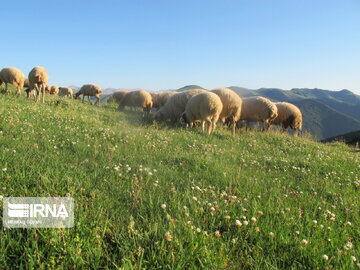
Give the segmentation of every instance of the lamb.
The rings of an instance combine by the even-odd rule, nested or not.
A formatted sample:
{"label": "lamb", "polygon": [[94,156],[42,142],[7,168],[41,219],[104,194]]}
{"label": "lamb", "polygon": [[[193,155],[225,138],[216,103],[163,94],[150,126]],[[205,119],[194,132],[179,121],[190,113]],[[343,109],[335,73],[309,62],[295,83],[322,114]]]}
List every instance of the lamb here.
{"label": "lamb", "polygon": [[282,128],[282,132],[283,132],[289,127],[294,130],[294,136],[298,136],[298,131],[301,131],[302,127],[302,114],[299,108],[293,104],[286,102],[279,102],[274,104],[276,105],[278,112],[278,116],[273,120],[272,124],[276,125],[280,125]]}
{"label": "lamb", "polygon": [[211,91],[219,96],[223,104],[223,109],[221,113],[219,119],[224,125],[225,121],[229,121],[232,127],[233,133],[235,135],[236,124],[239,120],[241,115],[242,105],[242,100],[238,94],[237,94],[232,90],[228,88],[218,88],[220,89],[215,89]]}
{"label": "lamb", "polygon": [[202,127],[202,131],[205,132],[205,127],[206,121],[209,124],[208,131],[209,136],[214,129],[215,131],[216,124],[223,109],[223,104],[220,98],[217,94],[210,92],[205,92],[196,95],[190,98],[186,105],[185,111],[182,116],[185,123],[189,124],[192,128],[194,121],[201,121]]}
{"label": "lamb", "polygon": [[168,99],[164,106],[163,106],[158,110],[154,116],[155,121],[165,121],[169,120],[173,123],[177,122],[181,117],[184,111],[185,111],[186,105],[189,99],[194,96],[201,93],[206,92],[206,90],[198,89],[193,89],[195,90],[186,91],[175,94]]}
{"label": "lamb", "polygon": [[172,91],[168,91],[170,92],[151,93],[150,93],[153,99],[153,108],[159,109],[160,108],[165,105],[166,101],[172,96],[178,92]]}
{"label": "lamb", "polygon": [[122,100],[125,96],[126,94],[130,92],[131,91],[125,90],[119,90],[121,91],[114,92],[110,97],[107,102],[109,103],[114,101],[120,105],[120,104]]}
{"label": "lamb", "polygon": [[24,85],[25,77],[23,73],[23,72],[16,68],[12,67],[5,67],[7,68],[3,68],[0,72],[0,85],[2,85],[2,83],[5,83],[5,94],[8,90],[8,84],[12,84],[13,86],[17,88],[17,94],[21,96],[21,89],[23,89]]}
{"label": "lamb", "polygon": [[268,130],[272,121],[276,118],[278,114],[276,105],[268,99],[260,96],[253,96],[255,97],[243,98],[242,109],[240,120],[244,120],[246,123],[246,129],[247,127],[247,123],[253,121],[261,121],[264,125],[263,130]]}
{"label": "lamb", "polygon": [[84,99],[86,95],[88,98],[89,103],[91,104],[90,97],[91,96],[95,96],[97,100],[94,105],[99,104],[100,100],[100,94],[103,92],[101,88],[98,86],[94,84],[84,84],[80,89],[75,95],[74,98],[77,99],[81,95],[83,95],[82,101],[84,104]]}
{"label": "lamb", "polygon": [[121,101],[119,105],[119,110],[122,110],[125,106],[134,107],[139,107],[143,108],[143,111],[149,113],[153,105],[153,103],[151,95],[147,92],[143,90],[135,90],[137,91],[132,91],[127,93]]}
{"label": "lamb", "polygon": [[38,101],[40,97],[40,90],[42,94],[42,103],[44,103],[45,93],[45,88],[48,81],[48,74],[45,68],[43,67],[38,66],[33,68],[30,72],[28,77],[29,79],[29,88],[28,97],[32,90],[36,90],[36,94],[35,98],[37,102]]}
{"label": "lamb", "polygon": [[73,90],[71,88],[67,87],[59,87],[59,91],[58,95],[61,96],[72,98],[73,94]]}

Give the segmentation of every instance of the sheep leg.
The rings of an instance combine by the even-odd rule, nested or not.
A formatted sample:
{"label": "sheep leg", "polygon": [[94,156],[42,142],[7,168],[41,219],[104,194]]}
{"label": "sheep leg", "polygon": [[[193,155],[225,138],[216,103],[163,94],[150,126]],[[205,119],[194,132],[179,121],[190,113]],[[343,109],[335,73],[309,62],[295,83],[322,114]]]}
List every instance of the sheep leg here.
{"label": "sheep leg", "polygon": [[294,136],[297,137],[298,135],[298,128],[295,128],[294,131]]}
{"label": "sheep leg", "polygon": [[84,103],[85,94],[84,96],[83,94],[82,103]]}
{"label": "sheep leg", "polygon": [[18,85],[17,89],[17,93],[20,97],[21,95],[21,89]]}
{"label": "sheep leg", "polygon": [[210,120],[207,121],[209,127],[208,128],[208,134],[210,135],[212,131],[212,121]]}
{"label": "sheep leg", "polygon": [[44,105],[45,91],[45,87],[46,87],[44,83],[42,86],[42,102]]}
{"label": "sheep leg", "polygon": [[201,121],[202,129],[203,134],[205,131],[205,121]]}

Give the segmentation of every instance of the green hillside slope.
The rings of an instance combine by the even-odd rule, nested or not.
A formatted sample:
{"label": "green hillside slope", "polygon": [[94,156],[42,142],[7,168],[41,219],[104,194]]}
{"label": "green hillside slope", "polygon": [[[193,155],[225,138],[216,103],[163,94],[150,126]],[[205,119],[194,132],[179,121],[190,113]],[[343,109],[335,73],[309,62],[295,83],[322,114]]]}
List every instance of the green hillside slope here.
{"label": "green hillside slope", "polygon": [[[218,130],[209,137],[196,129],[171,128],[154,123],[148,118],[142,118],[140,111],[117,112],[115,104],[92,106],[71,100],[48,96],[44,105],[20,97],[0,95],[0,198],[10,196],[69,196],[75,199],[75,227],[70,229],[9,229],[0,231],[0,268],[9,269],[27,268],[32,269],[52,269],[60,266],[64,269],[200,269],[350,269],[356,267],[353,256],[359,260],[360,248],[358,244],[360,219],[359,207],[360,171],[360,157],[352,148],[340,143],[326,145],[273,132],[263,133],[239,131],[234,138],[229,130]],[[323,255],[327,255],[329,259],[324,261]]]}

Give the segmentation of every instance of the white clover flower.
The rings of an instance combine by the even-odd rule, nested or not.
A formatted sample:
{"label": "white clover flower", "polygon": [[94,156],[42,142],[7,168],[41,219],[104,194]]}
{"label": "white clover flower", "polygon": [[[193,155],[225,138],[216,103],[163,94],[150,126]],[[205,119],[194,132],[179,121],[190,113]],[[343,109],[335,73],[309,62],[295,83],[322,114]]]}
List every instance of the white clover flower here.
{"label": "white clover flower", "polygon": [[247,226],[249,222],[246,220],[243,222],[243,225]]}
{"label": "white clover flower", "polygon": [[352,262],[356,262],[357,260],[355,256],[351,256],[351,258]]}
{"label": "white clover flower", "polygon": [[0,197],[0,201],[3,200],[3,196],[1,194]]}
{"label": "white clover flower", "polygon": [[202,229],[198,228],[195,230],[199,233],[202,231],[200,230]]}
{"label": "white clover flower", "polygon": [[315,226],[318,222],[317,221],[317,220],[314,220],[312,221]]}
{"label": "white clover flower", "polygon": [[254,224],[255,223],[257,222],[257,219],[254,217],[252,217],[251,220]]}
{"label": "white clover flower", "polygon": [[164,209],[167,207],[166,204],[161,204],[161,208]]}
{"label": "white clover flower", "polygon": [[236,220],[235,222],[236,226],[241,227],[242,225],[241,221],[240,220]]}
{"label": "white clover flower", "polygon": [[215,237],[217,238],[221,237],[221,233],[219,231],[215,231]]}
{"label": "white clover flower", "polygon": [[346,222],[345,225],[350,226],[352,226],[352,223],[350,222]]}
{"label": "white clover flower", "polygon": [[224,218],[229,221],[231,218],[230,216],[225,216]]}
{"label": "white clover flower", "polygon": [[2,168],[2,171],[5,171],[3,172],[7,171],[7,168]]}
{"label": "white clover flower", "polygon": [[272,232],[270,232],[269,235],[270,237],[274,238],[275,236],[276,235]]}
{"label": "white clover flower", "polygon": [[301,244],[305,246],[308,245],[308,241],[305,239],[304,238],[301,242]]}
{"label": "white clover flower", "polygon": [[328,260],[330,258],[326,255],[324,255],[321,257],[325,260]]}
{"label": "white clover flower", "polygon": [[192,198],[193,201],[197,201],[197,199],[195,196],[193,197]]}
{"label": "white clover flower", "polygon": [[209,209],[213,212],[216,210],[214,209],[216,208],[212,207]]}

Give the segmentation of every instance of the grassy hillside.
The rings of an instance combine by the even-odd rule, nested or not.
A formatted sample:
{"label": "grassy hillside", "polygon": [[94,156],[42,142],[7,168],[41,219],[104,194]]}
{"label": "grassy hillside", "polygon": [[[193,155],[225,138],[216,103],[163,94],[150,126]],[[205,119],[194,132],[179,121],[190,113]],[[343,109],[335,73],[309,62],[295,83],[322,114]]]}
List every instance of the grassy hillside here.
{"label": "grassy hillside", "polygon": [[[52,269],[59,265],[66,269],[82,268],[169,269],[272,269],[355,269],[360,259],[359,231],[360,219],[359,207],[360,171],[360,156],[353,149],[339,143],[324,145],[309,140],[276,133],[239,132],[234,138],[228,130],[219,130],[210,136],[203,135],[199,130],[176,129],[152,123],[150,119],[141,117],[141,112],[117,112],[115,103],[98,107],[74,101],[49,97],[44,105],[22,98],[0,95],[0,196],[72,196],[75,201],[75,227],[70,229],[9,229],[0,231],[0,268]],[[322,258],[327,254],[328,260]]]}

